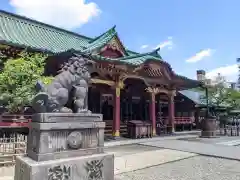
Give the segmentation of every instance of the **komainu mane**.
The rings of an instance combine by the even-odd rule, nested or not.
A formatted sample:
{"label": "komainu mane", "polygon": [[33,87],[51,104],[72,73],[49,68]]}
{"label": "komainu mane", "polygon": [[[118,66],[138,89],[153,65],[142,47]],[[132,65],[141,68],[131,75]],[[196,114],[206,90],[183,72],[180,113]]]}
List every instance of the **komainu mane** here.
{"label": "komainu mane", "polygon": [[[87,103],[88,95],[88,83],[90,79],[90,74],[88,68],[93,62],[88,58],[84,56],[75,54],[75,56],[71,57],[68,61],[62,68],[59,73],[50,84],[46,86],[40,82],[37,83],[36,88],[38,89],[39,93],[33,98],[32,105],[35,111],[39,113],[48,112],[64,112],[62,113],[72,112],[72,109],[65,107],[69,99],[70,98],[74,98],[74,109],[79,113],[84,113],[88,112],[88,101]],[[73,97],[70,97],[69,98],[70,92],[73,92]]]}

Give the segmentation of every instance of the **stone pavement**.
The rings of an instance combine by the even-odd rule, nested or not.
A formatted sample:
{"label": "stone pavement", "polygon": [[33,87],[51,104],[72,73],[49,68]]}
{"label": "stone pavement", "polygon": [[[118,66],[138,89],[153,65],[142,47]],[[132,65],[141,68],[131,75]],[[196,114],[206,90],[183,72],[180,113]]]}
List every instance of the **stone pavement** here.
{"label": "stone pavement", "polygon": [[[191,157],[196,156],[196,154],[172,150],[170,150],[154,147],[134,144],[132,145],[127,145],[121,146],[109,147],[105,149],[105,152],[110,153],[114,153],[115,157],[114,168],[114,173],[116,174],[133,171],[135,170],[142,169],[153,166],[170,162],[172,162],[183,159]],[[10,167],[6,168],[0,168],[0,180],[13,180],[14,172],[14,167]]]}
{"label": "stone pavement", "polygon": [[[212,141],[209,143],[198,141],[186,141],[187,138],[197,139],[197,135],[182,135],[178,136],[159,137],[148,139],[142,139],[118,141],[106,143],[105,152],[114,153],[115,157],[115,170],[116,180],[141,179],[145,179],[148,173],[154,180],[155,175],[159,180],[164,179],[172,179],[181,180],[187,174],[195,180],[195,176],[191,174],[190,170],[195,172],[194,168],[203,168],[202,176],[200,171],[198,172],[200,178],[208,180],[208,177],[213,176],[218,178],[218,173],[214,176],[210,172],[206,172],[208,176],[205,176],[205,167],[210,166],[206,169],[215,169],[216,167],[210,167],[216,164],[211,162],[219,161],[219,164],[223,163],[222,161],[226,162],[226,164],[236,164],[234,172],[238,174],[240,171],[240,161],[233,161],[209,157],[202,157],[198,155],[199,154],[203,155],[221,157],[240,160],[240,146],[230,147],[232,146],[225,146],[220,142],[237,141],[237,139],[229,138],[216,138],[202,141]],[[0,170],[0,180],[13,180],[13,173],[14,167],[10,168],[6,168],[5,173]],[[184,169],[176,170],[171,170],[171,167],[180,167],[186,164],[195,164],[189,167],[189,171]],[[219,172],[223,173],[223,177],[235,177],[235,180],[239,179],[234,175],[228,176],[228,172],[220,169]],[[143,175],[141,176],[136,176],[133,172],[137,172]],[[166,174],[161,171],[167,169]],[[179,178],[174,172],[179,173]],[[210,163],[207,159],[213,159]],[[195,156],[201,157],[200,160]],[[177,140],[180,138],[186,140]],[[155,170],[156,173],[150,173]],[[163,175],[158,174],[157,173],[162,173]],[[178,164],[177,166],[173,165]],[[1,176],[5,175],[5,177]],[[122,146],[115,146],[120,145]]]}
{"label": "stone pavement", "polygon": [[229,141],[228,139],[228,141],[224,141],[216,143],[217,144],[229,146],[236,146],[240,145],[240,139],[236,139],[238,140],[233,140]]}
{"label": "stone pavement", "polygon": [[210,144],[199,142],[190,141],[176,140],[161,140],[163,141],[150,142],[140,143],[143,145],[151,146],[169,149],[181,151],[194,153],[202,155],[218,157],[230,159],[235,160],[239,160],[240,162],[240,146],[225,146],[217,144]]}
{"label": "stone pavement", "polygon": [[12,166],[7,166],[5,167],[0,167],[0,180],[13,180],[14,171],[14,167]]}
{"label": "stone pavement", "polygon": [[[199,133],[199,131],[191,131],[190,133],[196,134],[194,135],[189,135],[189,132],[184,132],[176,133],[177,136],[157,137],[146,139],[130,139],[117,141],[107,142],[105,144],[106,149],[104,150],[107,152],[113,152],[118,160],[115,162],[119,162],[118,164],[120,164],[119,166],[115,163],[116,169],[115,167],[116,171],[120,171],[124,172],[121,169],[121,167],[125,169],[126,172],[132,164],[128,160],[127,163],[123,163],[130,155],[130,154],[134,154],[143,152],[147,151],[158,150],[160,148],[148,146],[150,147],[145,146],[141,146],[131,145],[129,144],[134,144],[138,143],[149,142],[158,141],[166,139],[186,138],[197,137],[196,133]],[[0,167],[0,180],[11,180],[13,179],[14,171],[14,166],[10,166],[8,167]],[[167,161],[167,158],[171,156],[166,156],[165,161]],[[123,157],[121,159],[121,156],[125,156]],[[139,156],[139,154],[138,155],[135,156]],[[125,164],[125,166],[122,165]]]}
{"label": "stone pavement", "polygon": [[197,137],[183,138],[178,138],[178,140],[192,141],[206,143],[214,144],[218,144],[230,146],[235,146],[240,144],[240,137],[238,136],[218,136],[220,137],[212,138],[201,138]]}
{"label": "stone pavement", "polygon": [[108,148],[104,151],[107,152],[114,153],[115,157],[114,168],[114,174],[120,174],[118,173],[128,172],[153,166],[170,162],[176,161],[182,159],[188,158],[196,155],[197,154],[166,149],[156,148],[149,146],[145,146],[139,145],[133,144],[135,145],[127,145],[109,148]]}
{"label": "stone pavement", "polygon": [[160,165],[145,169],[126,173],[120,174],[115,176],[115,180],[240,180],[240,162],[238,161],[210,157],[202,156],[194,156],[194,157],[174,162]]}
{"label": "stone pavement", "polygon": [[168,140],[182,138],[195,138],[199,136],[200,135],[200,131],[185,131],[181,132],[176,132],[172,135],[166,136],[158,136],[151,138],[133,139],[116,140],[108,142],[105,142],[104,145],[106,147],[120,146],[121,145],[136,144],[146,142],[151,142],[155,141]]}

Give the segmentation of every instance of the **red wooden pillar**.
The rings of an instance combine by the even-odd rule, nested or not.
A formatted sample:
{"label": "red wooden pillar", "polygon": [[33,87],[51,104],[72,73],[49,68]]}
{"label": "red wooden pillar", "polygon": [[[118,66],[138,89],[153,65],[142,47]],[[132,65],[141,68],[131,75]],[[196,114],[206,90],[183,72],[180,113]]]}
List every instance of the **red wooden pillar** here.
{"label": "red wooden pillar", "polygon": [[150,105],[150,116],[152,124],[152,128],[153,136],[156,135],[156,115],[155,100],[155,93],[153,92],[150,93],[151,98]]}
{"label": "red wooden pillar", "polygon": [[113,134],[112,133],[113,137],[117,137],[116,138],[120,136],[120,88],[118,87],[116,87],[114,97],[115,97],[114,100],[114,112],[113,127],[112,126]]}
{"label": "red wooden pillar", "polygon": [[176,131],[175,130],[175,109],[174,98],[174,94],[170,94],[169,97],[168,107],[169,115],[169,122],[172,128],[172,132]]}

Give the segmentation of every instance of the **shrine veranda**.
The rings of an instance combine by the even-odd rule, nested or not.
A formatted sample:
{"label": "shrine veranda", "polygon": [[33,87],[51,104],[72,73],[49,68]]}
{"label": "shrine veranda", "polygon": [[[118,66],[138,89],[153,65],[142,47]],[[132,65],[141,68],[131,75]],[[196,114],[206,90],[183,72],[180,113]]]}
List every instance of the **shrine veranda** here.
{"label": "shrine veranda", "polygon": [[106,123],[105,133],[117,137],[126,134],[126,130],[129,121],[135,120],[145,122],[150,122],[152,126],[152,134],[156,135],[158,128],[165,128],[165,133],[170,132],[174,132],[176,128],[186,126],[192,127],[198,117],[198,112],[195,107],[195,103],[187,97],[180,93],[183,90],[194,88],[199,86],[199,81],[186,78],[175,73],[167,62],[163,60],[159,53],[160,49],[145,53],[134,52],[126,48],[118,35],[117,31],[115,26],[95,37],[88,37],[17,15],[4,11],[0,11],[0,52],[7,57],[16,57],[18,53],[25,49],[31,52],[42,52],[48,54],[45,71],[45,75],[55,75],[65,60],[72,56],[73,53],[85,53],[90,54],[89,58],[96,62],[91,70],[91,79],[88,96],[89,108],[93,113],[99,113],[103,114],[103,119]]}

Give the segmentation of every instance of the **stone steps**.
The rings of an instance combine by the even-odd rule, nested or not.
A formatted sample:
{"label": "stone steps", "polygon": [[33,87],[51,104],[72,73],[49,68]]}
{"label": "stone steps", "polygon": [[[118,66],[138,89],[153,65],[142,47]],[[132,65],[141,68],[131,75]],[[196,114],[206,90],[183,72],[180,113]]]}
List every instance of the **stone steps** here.
{"label": "stone steps", "polygon": [[[112,135],[112,129],[113,121],[111,120],[105,120],[106,124],[105,131],[105,135]],[[120,128],[120,134],[122,135],[126,135],[127,133],[127,124],[122,122],[121,121]]]}

